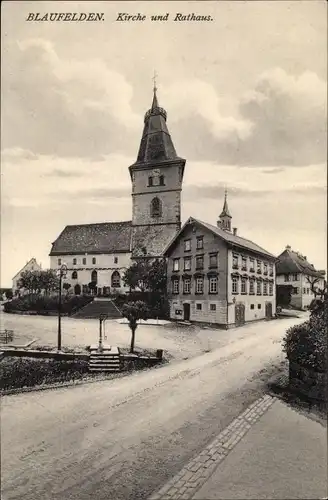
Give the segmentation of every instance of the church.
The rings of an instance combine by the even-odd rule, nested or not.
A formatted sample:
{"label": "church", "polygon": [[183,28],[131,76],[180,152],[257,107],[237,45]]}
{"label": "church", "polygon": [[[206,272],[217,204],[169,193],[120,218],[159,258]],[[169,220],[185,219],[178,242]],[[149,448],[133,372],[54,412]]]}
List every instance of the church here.
{"label": "church", "polygon": [[132,220],[117,222],[107,222],[66,226],[52,245],[50,253],[50,268],[56,270],[64,263],[67,267],[66,281],[70,283],[75,294],[87,293],[91,282],[95,285],[98,294],[106,294],[116,291],[121,293],[127,291],[122,278],[132,259],[145,255],[156,258],[162,256],[165,248],[181,228],[181,193],[186,160],[177,155],[173,142],[167,127],[167,113],[158,103],[156,86],[154,86],[152,105],[145,115],[143,131],[136,162],[128,167],[132,186]]}

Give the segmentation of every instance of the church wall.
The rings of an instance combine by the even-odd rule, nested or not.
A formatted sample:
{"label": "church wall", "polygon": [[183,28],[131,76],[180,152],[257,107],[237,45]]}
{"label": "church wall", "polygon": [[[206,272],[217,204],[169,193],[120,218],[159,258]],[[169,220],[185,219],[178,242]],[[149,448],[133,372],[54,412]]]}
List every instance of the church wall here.
{"label": "church wall", "polygon": [[[97,285],[99,288],[110,287],[110,291],[114,291],[111,281],[112,273],[117,270],[120,274],[121,280],[120,287],[115,287],[115,291],[122,292],[128,291],[128,288],[123,285],[122,278],[126,270],[131,265],[131,253],[120,253],[116,254],[108,254],[68,255],[50,256],[50,265],[51,269],[58,269],[62,264],[66,264],[68,269],[67,276],[63,281],[72,284],[72,292],[77,284],[83,289],[83,285],[88,285],[91,281],[91,274],[95,269],[97,272]],[[72,274],[75,270],[77,273],[77,279],[72,279]],[[94,265],[92,259],[96,258],[96,262]],[[82,263],[84,258],[86,259],[86,264]],[[76,260],[76,264],[73,264],[74,257]]]}

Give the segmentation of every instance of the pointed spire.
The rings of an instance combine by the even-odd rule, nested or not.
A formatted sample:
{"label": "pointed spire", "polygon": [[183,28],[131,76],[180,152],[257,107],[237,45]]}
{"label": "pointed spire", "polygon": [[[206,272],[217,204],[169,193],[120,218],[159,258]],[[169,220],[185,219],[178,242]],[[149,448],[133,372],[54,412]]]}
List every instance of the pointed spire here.
{"label": "pointed spire", "polygon": [[225,194],[223,208],[218,220],[217,225],[221,228],[227,231],[231,231],[231,221],[232,217],[229,211],[227,199],[227,191],[225,188]]}
{"label": "pointed spire", "polygon": [[225,189],[225,196],[224,200],[223,209],[220,215],[220,217],[225,216],[232,218],[232,217],[229,211],[227,200],[227,189]]}
{"label": "pointed spire", "polygon": [[158,76],[156,72],[157,71],[154,71],[154,75],[152,79],[153,79],[153,99],[151,109],[151,111],[155,111],[155,109],[159,107],[158,103],[157,94],[156,77]]}

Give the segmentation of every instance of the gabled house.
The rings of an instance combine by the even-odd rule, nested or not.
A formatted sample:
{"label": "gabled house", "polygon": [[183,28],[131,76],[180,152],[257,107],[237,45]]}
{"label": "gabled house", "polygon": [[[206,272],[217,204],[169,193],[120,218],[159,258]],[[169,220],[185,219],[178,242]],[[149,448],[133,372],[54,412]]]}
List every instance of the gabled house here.
{"label": "gabled house", "polygon": [[276,312],[275,289],[275,256],[253,242],[238,235],[236,228],[231,228],[231,217],[225,195],[224,207],[216,226],[190,217],[163,252],[168,261],[168,290],[171,319],[213,324],[227,328],[240,325],[249,321],[272,318]]}
{"label": "gabled house", "polygon": [[21,295],[28,292],[23,289],[18,288],[18,283],[21,278],[22,273],[26,271],[40,271],[42,268],[40,263],[39,265],[34,257],[27,262],[24,266],[12,279],[12,288],[13,296],[20,294]]}
{"label": "gabled house", "polygon": [[312,289],[315,288],[323,289],[325,281],[325,271],[320,270],[316,270],[314,266],[307,260],[307,257],[298,252],[292,250],[291,246],[287,245],[284,251],[279,255],[276,267],[276,279],[277,285],[284,286],[292,286],[291,302],[290,305],[295,308],[304,310],[308,308],[315,295]]}

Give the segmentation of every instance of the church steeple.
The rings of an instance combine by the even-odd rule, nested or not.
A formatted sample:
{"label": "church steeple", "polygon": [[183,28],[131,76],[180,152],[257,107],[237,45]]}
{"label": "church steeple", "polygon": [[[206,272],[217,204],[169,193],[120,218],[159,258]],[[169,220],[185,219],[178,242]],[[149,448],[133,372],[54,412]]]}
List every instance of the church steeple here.
{"label": "church steeple", "polygon": [[164,162],[182,160],[177,154],[171,137],[166,124],[167,116],[166,110],[160,106],[158,101],[156,81],[154,76],[153,98],[150,109],[145,113],[144,120],[144,127],[140,145],[136,162],[130,167],[132,168],[136,166],[143,165],[156,164],[160,162]]}
{"label": "church steeple", "polygon": [[225,194],[223,208],[221,213],[219,217],[218,226],[227,231],[231,231],[231,221],[232,217],[229,211],[227,199],[227,190],[225,190]]}

